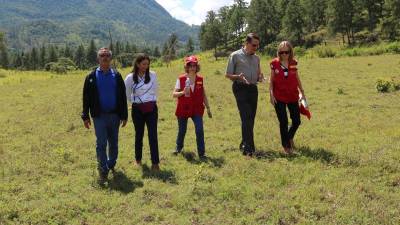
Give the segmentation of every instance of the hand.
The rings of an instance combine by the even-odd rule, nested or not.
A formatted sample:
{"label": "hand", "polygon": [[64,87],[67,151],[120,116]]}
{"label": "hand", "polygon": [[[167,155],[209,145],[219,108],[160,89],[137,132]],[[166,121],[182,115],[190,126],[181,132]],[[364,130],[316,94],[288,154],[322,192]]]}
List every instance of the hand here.
{"label": "hand", "polygon": [[121,127],[125,127],[127,123],[127,120],[122,120],[120,121]]}
{"label": "hand", "polygon": [[212,113],[210,109],[211,108],[207,108],[207,114],[209,118],[212,118]]}
{"label": "hand", "polygon": [[274,94],[270,94],[270,102],[274,107],[277,102],[274,96],[272,95]]}
{"label": "hand", "polygon": [[185,87],[183,92],[184,94],[185,95],[189,95],[190,93],[190,87]]}
{"label": "hand", "polygon": [[258,77],[258,82],[263,83],[267,80],[265,78],[263,74],[264,73],[260,73],[260,75]]}
{"label": "hand", "polygon": [[239,76],[239,80],[240,80],[246,84],[250,84],[246,78],[245,77],[243,73],[241,73],[237,76]]}
{"label": "hand", "polygon": [[84,127],[88,129],[90,129],[91,124],[90,119],[86,120],[84,122]]}

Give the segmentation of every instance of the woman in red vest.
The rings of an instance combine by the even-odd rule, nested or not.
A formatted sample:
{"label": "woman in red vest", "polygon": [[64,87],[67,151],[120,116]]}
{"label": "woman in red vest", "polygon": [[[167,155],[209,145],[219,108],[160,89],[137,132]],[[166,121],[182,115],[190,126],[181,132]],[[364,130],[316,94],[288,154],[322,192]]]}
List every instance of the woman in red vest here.
{"label": "woman in red vest", "polygon": [[196,138],[198,154],[201,159],[205,159],[204,129],[203,131],[203,115],[205,107],[207,108],[207,114],[211,119],[212,115],[205,91],[203,80],[203,77],[198,74],[200,67],[196,56],[190,56],[185,59],[185,73],[179,76],[172,96],[177,99],[177,106],[175,115],[177,116],[178,124],[179,128],[176,143],[176,148],[174,153],[177,154],[182,151],[184,144],[184,138],[186,133],[188,117],[193,120],[195,127]]}
{"label": "woman in red vest", "polygon": [[[292,154],[294,147],[294,143],[293,139],[298,128],[301,122],[300,119],[300,110],[298,101],[299,99],[299,91],[305,99],[304,91],[301,84],[297,69],[297,62],[294,58],[293,49],[292,45],[288,41],[284,41],[279,44],[277,54],[277,58],[273,59],[270,64],[271,68],[270,85],[269,89],[270,93],[270,103],[274,106],[279,121],[280,127],[281,143],[285,153]],[[292,123],[288,130],[288,120],[286,106],[289,110],[289,112]]]}

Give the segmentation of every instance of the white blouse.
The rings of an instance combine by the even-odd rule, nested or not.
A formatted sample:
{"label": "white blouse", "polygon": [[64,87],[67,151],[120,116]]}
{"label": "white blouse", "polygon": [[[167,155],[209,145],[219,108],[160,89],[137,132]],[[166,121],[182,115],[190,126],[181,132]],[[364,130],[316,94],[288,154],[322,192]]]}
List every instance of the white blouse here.
{"label": "white blouse", "polygon": [[156,101],[157,99],[158,91],[158,87],[157,76],[155,72],[151,71],[150,72],[150,81],[146,84],[144,83],[145,79],[145,77],[141,78],[142,77],[138,76],[138,82],[136,85],[133,80],[133,75],[132,73],[128,74],[126,78],[125,79],[125,83],[127,100],[131,103],[136,103],[138,104],[147,102]]}

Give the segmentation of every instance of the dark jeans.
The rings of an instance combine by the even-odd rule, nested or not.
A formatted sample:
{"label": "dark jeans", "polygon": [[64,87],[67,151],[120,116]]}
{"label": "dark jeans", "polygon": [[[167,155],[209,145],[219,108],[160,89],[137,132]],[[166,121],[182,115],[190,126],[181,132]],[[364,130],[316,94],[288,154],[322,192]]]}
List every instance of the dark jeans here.
{"label": "dark jeans", "polygon": [[[291,147],[289,141],[289,140],[294,138],[296,132],[301,123],[300,116],[300,111],[298,102],[290,103],[287,104],[279,101],[275,104],[275,109],[279,122],[280,126],[281,142],[283,147]],[[287,115],[286,106],[288,107],[290,115],[290,117],[292,121],[290,128],[288,128],[288,119]]]}
{"label": "dark jeans", "polygon": [[[98,164],[98,171],[104,174],[107,174],[110,169],[114,168],[117,160],[118,154],[118,136],[120,123],[120,119],[118,115],[113,113],[102,113],[98,116],[93,118],[94,125],[96,137],[96,153]],[[107,143],[108,145],[108,156],[107,153]]]}
{"label": "dark jeans", "polygon": [[241,124],[242,142],[245,152],[255,152],[254,136],[254,132],[253,132],[256,114],[257,109],[258,95],[258,89],[256,85],[249,85],[233,82],[232,88],[240,115],[241,120]]}
{"label": "dark jeans", "polygon": [[149,144],[150,146],[150,151],[152,164],[159,164],[159,157],[158,140],[157,133],[158,113],[158,109],[156,104],[153,111],[148,113],[142,113],[138,107],[133,104],[132,107],[132,119],[134,124],[135,132],[135,157],[136,161],[141,161],[142,159],[143,140],[145,125],[147,126]]}
{"label": "dark jeans", "polygon": [[[203,125],[203,120],[202,116],[195,116],[191,117],[195,127],[196,138],[198,154],[200,156],[204,156],[205,154],[204,132]],[[181,151],[184,145],[184,140],[187,129],[187,124],[188,118],[179,118],[178,116],[178,126],[179,128],[176,143],[176,149]]]}

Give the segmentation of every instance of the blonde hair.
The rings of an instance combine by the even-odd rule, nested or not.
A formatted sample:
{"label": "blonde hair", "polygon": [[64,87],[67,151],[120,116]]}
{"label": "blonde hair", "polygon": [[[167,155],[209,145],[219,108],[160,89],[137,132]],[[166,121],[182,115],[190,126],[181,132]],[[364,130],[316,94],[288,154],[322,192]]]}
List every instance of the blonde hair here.
{"label": "blonde hair", "polygon": [[289,41],[282,41],[278,46],[277,52],[277,56],[281,61],[282,59],[279,53],[282,48],[287,47],[289,52],[289,61],[292,61],[294,58],[293,46],[292,45]]}

